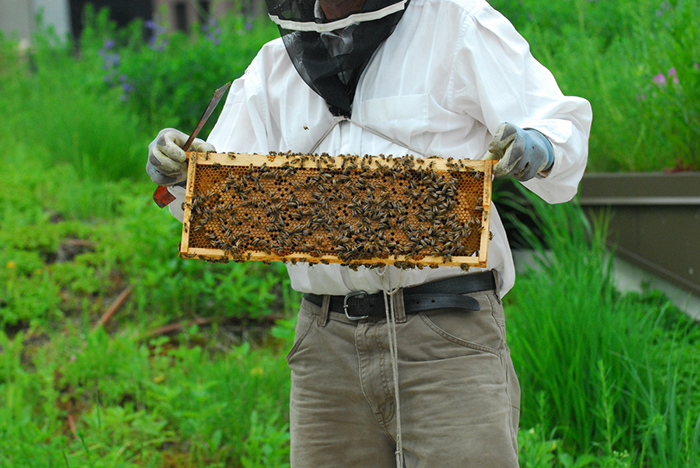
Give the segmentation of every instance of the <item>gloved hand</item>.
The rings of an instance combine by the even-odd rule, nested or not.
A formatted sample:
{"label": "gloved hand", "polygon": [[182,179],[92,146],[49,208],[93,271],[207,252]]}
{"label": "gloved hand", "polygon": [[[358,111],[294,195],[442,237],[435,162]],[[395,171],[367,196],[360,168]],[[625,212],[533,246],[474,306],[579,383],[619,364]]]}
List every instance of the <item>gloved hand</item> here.
{"label": "gloved hand", "polygon": [[[188,135],[176,129],[167,128],[160,131],[158,135],[149,145],[149,152],[146,170],[152,181],[160,185],[170,186],[185,181],[187,177],[187,157],[182,148],[188,139]],[[216,152],[214,146],[196,137],[188,151],[207,152]]]}
{"label": "gloved hand", "polygon": [[488,160],[499,160],[493,167],[494,176],[510,175],[521,181],[526,181],[531,179],[539,173],[550,169],[554,160],[553,148],[548,139],[535,129],[523,129],[512,123],[502,123],[497,129],[496,133],[488,147],[488,151],[483,159]]}

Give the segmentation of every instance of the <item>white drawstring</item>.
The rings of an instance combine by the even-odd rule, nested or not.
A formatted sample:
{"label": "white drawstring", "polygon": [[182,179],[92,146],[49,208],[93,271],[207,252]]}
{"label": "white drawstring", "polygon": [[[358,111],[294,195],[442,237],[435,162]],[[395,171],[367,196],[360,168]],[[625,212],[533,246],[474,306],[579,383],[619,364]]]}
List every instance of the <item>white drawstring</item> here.
{"label": "white drawstring", "polygon": [[380,137],[394,144],[404,148],[415,154],[425,157],[427,157],[425,154],[412,148],[406,144],[396,139],[392,138],[373,129],[352,120],[344,116],[333,116],[334,121],[332,125],[316,143],[309,152],[310,154],[314,153],[325,139],[338,124],[343,121],[347,121],[370,133]]}
{"label": "white drawstring", "polygon": [[385,282],[385,276],[386,268],[382,267],[377,271],[383,290],[385,306],[385,311],[387,323],[387,331],[389,342],[390,357],[392,368],[395,398],[396,438],[396,468],[404,468],[404,459],[402,437],[399,382],[398,369],[398,344],[396,330],[396,317],[394,297],[400,290],[402,270],[399,270],[399,276],[396,288],[391,289],[391,278],[388,279],[389,283],[388,288]]}
{"label": "white drawstring", "polygon": [[398,346],[396,332],[396,319],[394,305],[394,295],[401,290],[398,287],[390,292],[384,291],[385,310],[387,319],[387,326],[394,384],[395,400],[396,434],[396,468],[404,468],[403,455],[401,417],[398,369]]}
{"label": "white drawstring", "polygon": [[316,143],[308,153],[313,154],[321,144],[336,126],[342,121],[350,120],[346,117],[342,116],[333,116],[333,123],[331,126]]}

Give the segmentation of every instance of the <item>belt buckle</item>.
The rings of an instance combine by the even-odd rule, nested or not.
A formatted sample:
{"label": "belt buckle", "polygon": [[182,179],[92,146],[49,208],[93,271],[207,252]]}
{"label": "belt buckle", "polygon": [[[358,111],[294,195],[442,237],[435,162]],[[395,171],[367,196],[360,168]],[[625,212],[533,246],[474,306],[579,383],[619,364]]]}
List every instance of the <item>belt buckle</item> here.
{"label": "belt buckle", "polygon": [[352,321],[356,321],[368,318],[370,315],[356,316],[352,316],[348,314],[348,310],[349,306],[348,302],[350,298],[358,296],[363,296],[367,297],[369,294],[365,291],[354,291],[345,295],[343,301],[343,309],[345,314],[348,319]]}

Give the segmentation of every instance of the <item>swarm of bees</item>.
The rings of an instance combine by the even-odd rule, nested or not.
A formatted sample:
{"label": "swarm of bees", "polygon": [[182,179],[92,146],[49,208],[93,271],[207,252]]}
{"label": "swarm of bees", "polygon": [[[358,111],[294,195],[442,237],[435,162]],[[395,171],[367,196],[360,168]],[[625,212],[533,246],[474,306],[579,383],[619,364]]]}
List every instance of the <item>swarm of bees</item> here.
{"label": "swarm of bees", "polygon": [[371,268],[392,264],[399,268],[436,267],[440,265],[460,265],[463,269],[485,263],[485,242],[489,239],[488,228],[490,201],[490,165],[485,161],[481,167],[475,167],[475,162],[451,159],[380,156],[287,154],[251,155],[191,153],[181,251],[183,257],[217,261],[246,261],[251,260],[320,263],[339,263],[355,269],[361,265]]}

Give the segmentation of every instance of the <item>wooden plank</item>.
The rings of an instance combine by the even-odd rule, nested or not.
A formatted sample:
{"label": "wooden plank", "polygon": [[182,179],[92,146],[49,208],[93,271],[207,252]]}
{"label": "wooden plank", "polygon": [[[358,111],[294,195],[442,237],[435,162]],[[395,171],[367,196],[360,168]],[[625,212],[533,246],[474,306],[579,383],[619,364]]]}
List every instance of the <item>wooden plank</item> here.
{"label": "wooden plank", "polygon": [[[180,252],[187,252],[189,249],[189,221],[190,215],[185,208],[185,214],[183,218],[183,228],[180,246]],[[187,181],[195,181],[197,174],[197,153],[188,153],[189,159]],[[194,187],[194,183],[186,183],[185,206],[188,206],[191,202],[193,197]]]}
{"label": "wooden plank", "polygon": [[[486,267],[488,256],[488,247],[491,236],[491,232],[488,228],[490,225],[491,210],[492,194],[492,183],[484,183],[482,196],[483,200],[482,205],[483,209],[482,226],[488,227],[482,230],[479,253],[479,266]],[[485,180],[490,181],[492,180],[492,170],[493,164],[487,164],[483,167]]]}
{"label": "wooden plank", "polygon": [[[190,160],[195,157],[196,165],[205,166],[214,166],[218,165],[231,166],[241,166],[246,167],[250,165],[257,166],[264,164],[268,167],[283,167],[298,158],[304,158],[302,167],[314,169],[318,167],[314,155],[291,153],[274,153],[266,155],[252,154],[231,153],[190,153]],[[467,168],[482,170],[487,166],[491,167],[493,162],[474,160],[431,157],[433,158],[415,158],[417,167],[427,166],[432,163],[436,171],[446,171],[450,169],[449,165],[456,162]],[[365,158],[370,162],[372,167],[376,167],[377,163],[383,163],[402,158],[388,156],[384,157],[367,155],[359,158]],[[336,168],[341,168],[345,159],[356,157],[356,155],[340,156],[335,157],[323,155],[329,159],[323,159],[327,163],[333,163]]]}
{"label": "wooden plank", "polygon": [[[280,256],[259,251],[248,251],[241,261],[250,261],[273,262],[280,261],[294,263],[341,263],[336,256],[326,255],[319,257],[315,257],[303,254],[291,254],[284,256]],[[424,266],[436,265],[443,266],[453,266],[458,267],[465,263],[470,266],[485,266],[484,261],[481,256],[467,257],[454,257],[452,261],[445,261],[444,257],[436,256],[426,256],[421,259],[412,262]],[[181,253],[182,258],[207,260],[215,262],[220,261],[228,261],[232,258],[226,254],[223,250],[218,249],[196,248],[191,248],[187,252]],[[386,258],[375,258],[362,260],[358,260],[351,262],[357,265],[390,264],[398,262],[406,261],[406,256],[397,255]]]}

